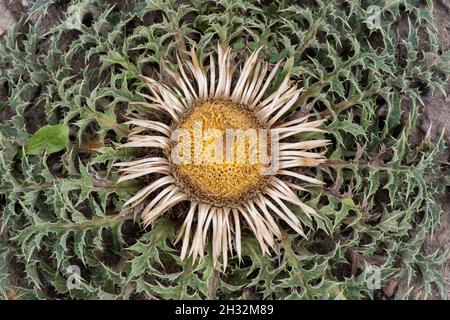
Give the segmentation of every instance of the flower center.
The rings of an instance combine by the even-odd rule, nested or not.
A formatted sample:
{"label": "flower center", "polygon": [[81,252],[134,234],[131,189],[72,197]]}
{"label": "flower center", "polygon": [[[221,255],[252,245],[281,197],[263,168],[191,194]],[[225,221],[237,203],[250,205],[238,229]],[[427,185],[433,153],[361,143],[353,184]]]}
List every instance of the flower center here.
{"label": "flower center", "polygon": [[209,100],[197,104],[178,125],[172,137],[176,145],[171,146],[171,164],[176,178],[189,194],[199,200],[218,206],[233,206],[253,196],[265,186],[268,177],[263,171],[269,166],[268,155],[270,147],[266,141],[270,141],[265,130],[253,113],[244,106],[229,101],[219,100]]}

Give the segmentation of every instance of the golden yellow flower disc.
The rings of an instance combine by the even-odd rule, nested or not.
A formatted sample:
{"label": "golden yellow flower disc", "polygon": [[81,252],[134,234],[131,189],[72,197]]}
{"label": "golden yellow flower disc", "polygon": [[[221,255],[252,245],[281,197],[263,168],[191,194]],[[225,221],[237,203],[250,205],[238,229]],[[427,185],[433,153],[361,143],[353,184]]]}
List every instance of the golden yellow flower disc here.
{"label": "golden yellow flower disc", "polygon": [[[233,206],[259,192],[266,182],[267,177],[261,173],[267,165],[262,159],[259,144],[260,131],[263,127],[253,113],[244,106],[229,101],[215,100],[208,100],[197,104],[179,124],[177,128],[189,133],[190,139],[179,139],[178,144],[180,149],[187,146],[190,153],[190,160],[177,164],[172,163],[173,170],[179,182],[190,195],[200,200],[216,205],[222,205]],[[227,140],[227,130],[232,130],[235,135],[233,140]],[[218,152],[218,146],[223,146],[222,152]],[[233,150],[232,155],[227,154],[227,150]],[[237,136],[242,133],[241,138]]]}

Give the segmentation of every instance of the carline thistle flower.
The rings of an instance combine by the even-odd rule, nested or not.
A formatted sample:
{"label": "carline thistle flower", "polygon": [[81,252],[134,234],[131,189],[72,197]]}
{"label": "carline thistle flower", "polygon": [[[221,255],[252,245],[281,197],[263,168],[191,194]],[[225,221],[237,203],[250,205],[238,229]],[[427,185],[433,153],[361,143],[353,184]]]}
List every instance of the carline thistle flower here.
{"label": "carline thistle flower", "polygon": [[279,68],[280,62],[269,71],[269,63],[257,58],[261,48],[253,52],[238,73],[234,64],[235,58],[231,49],[218,45],[217,64],[213,53],[209,57],[209,68],[205,67],[192,47],[189,61],[181,61],[178,56],[178,72],[165,68],[174,85],[163,84],[152,78],[142,77],[148,86],[150,94],[141,94],[148,102],[136,102],[151,112],[164,113],[171,119],[167,122],[151,120],[145,113],[135,114],[128,124],[132,126],[125,148],[146,148],[159,149],[161,156],[151,156],[136,161],[116,164],[122,174],[120,182],[156,173],[159,178],[138,192],[124,204],[128,209],[142,205],[142,222],[147,226],[151,224],[169,209],[182,202],[189,202],[190,206],[175,242],[182,240],[180,260],[190,257],[203,259],[207,239],[211,239],[214,264],[222,257],[223,267],[226,268],[229,252],[235,251],[241,260],[241,233],[243,229],[252,231],[264,254],[269,254],[281,237],[279,219],[283,221],[299,234],[306,237],[301,222],[288,206],[297,206],[309,219],[317,215],[316,211],[298,199],[296,191],[307,191],[301,183],[323,185],[321,181],[301,173],[301,167],[315,167],[325,162],[324,154],[312,151],[331,143],[328,139],[299,141],[294,136],[303,132],[326,132],[318,128],[324,123],[324,119],[310,121],[312,115],[284,121],[303,89],[291,83],[289,73],[274,91],[271,86]]}

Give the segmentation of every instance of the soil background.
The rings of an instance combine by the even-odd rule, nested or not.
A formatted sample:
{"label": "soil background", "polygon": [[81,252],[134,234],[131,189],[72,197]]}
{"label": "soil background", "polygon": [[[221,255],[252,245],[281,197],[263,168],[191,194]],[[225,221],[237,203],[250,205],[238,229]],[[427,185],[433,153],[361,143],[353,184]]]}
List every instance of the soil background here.
{"label": "soil background", "polygon": [[[450,148],[450,83],[446,84],[446,94],[438,91],[424,98],[425,105],[422,109],[415,128],[409,138],[409,144],[416,146],[426,139],[436,142],[443,132],[447,148]],[[429,236],[422,248],[425,254],[430,254],[438,250],[442,252],[450,249],[450,191],[447,189],[445,194],[438,196],[436,200],[444,210],[440,224],[433,234]],[[430,62],[435,59],[440,59],[441,53],[450,50],[450,0],[434,0],[434,16],[440,42],[440,46],[427,54],[427,58]],[[0,0],[0,41],[4,41],[8,30],[14,23],[27,16],[27,12],[34,0]],[[387,296],[392,296],[395,291],[398,295],[413,288],[413,297],[421,298],[424,294],[422,290],[416,288],[414,284],[408,284],[405,278],[398,281],[391,281],[383,290]],[[46,29],[64,16],[63,11],[64,6],[52,8],[52,13],[45,17],[46,21],[40,26]],[[448,282],[446,287],[448,296],[450,297],[450,265],[446,264],[441,267],[441,271]],[[408,31],[408,20],[405,19],[398,24],[398,31],[400,35]],[[447,149],[441,160],[441,166],[450,166],[450,149]],[[4,122],[12,116],[6,107],[0,114],[0,122]],[[0,83],[0,99],[4,99],[6,95],[5,89]],[[430,298],[435,300],[438,296],[437,289]],[[32,126],[40,127],[40,123],[36,123]],[[36,19],[32,16],[31,21]]]}
{"label": "soil background", "polygon": [[[450,83],[446,83],[446,94],[438,90],[434,94],[424,98],[425,106],[421,110],[416,126],[409,138],[411,144],[416,145],[428,137],[432,142],[436,142],[443,132],[447,149],[441,158],[441,166],[450,167]],[[435,199],[441,206],[443,210],[440,224],[436,229],[433,235],[430,235],[424,244],[422,248],[425,254],[430,254],[436,251],[443,252],[450,249],[450,191],[448,187],[446,192]],[[440,55],[444,52],[450,50],[450,0],[433,0],[434,9],[433,13],[440,43],[439,48],[434,48],[435,51],[428,54],[428,60],[440,59]],[[446,289],[448,297],[450,298],[450,264],[441,265],[441,271],[447,281]],[[399,284],[399,291],[407,291],[409,288],[404,278]],[[424,293],[420,290],[413,288],[413,296],[422,297]],[[437,298],[437,292],[435,289],[431,299]],[[405,28],[407,28],[406,20],[405,22]]]}

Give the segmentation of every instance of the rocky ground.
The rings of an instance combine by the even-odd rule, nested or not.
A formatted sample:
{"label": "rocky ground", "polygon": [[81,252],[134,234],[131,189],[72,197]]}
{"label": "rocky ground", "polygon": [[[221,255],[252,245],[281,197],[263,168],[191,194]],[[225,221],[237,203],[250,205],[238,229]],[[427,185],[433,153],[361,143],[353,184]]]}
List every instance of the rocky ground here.
{"label": "rocky ground", "polygon": [[16,22],[16,18],[11,12],[8,8],[9,6],[5,0],[1,0],[0,3],[0,36],[4,36],[5,35],[8,28]]}
{"label": "rocky ground", "polygon": [[[450,146],[450,84],[447,84],[446,89],[447,95],[441,92],[437,92],[431,97],[425,99],[426,106],[422,108],[421,113],[414,131],[409,140],[411,144],[420,143],[426,137],[435,142],[439,138],[443,131],[447,146]],[[423,247],[424,253],[429,254],[437,250],[443,251],[450,250],[450,193],[448,192],[435,200],[442,205],[444,212],[441,222],[434,234],[429,236]],[[439,59],[439,55],[443,52],[450,50],[450,0],[434,0],[434,13],[440,41],[440,47],[435,49],[436,52],[430,53],[430,59]],[[0,38],[4,39],[7,31],[12,25],[27,14],[27,10],[30,6],[33,0],[0,0]],[[392,283],[390,289],[395,290],[397,286],[399,292],[408,291],[408,285],[404,279],[396,283]],[[447,291],[450,297],[450,268],[447,264],[442,267],[442,272],[449,281],[447,287]],[[441,161],[443,166],[450,166],[450,152],[448,149]],[[415,290],[415,295],[420,298],[424,293],[419,290]],[[58,19],[61,15],[60,11],[54,15],[54,19]],[[404,22],[406,27],[407,21]]]}

